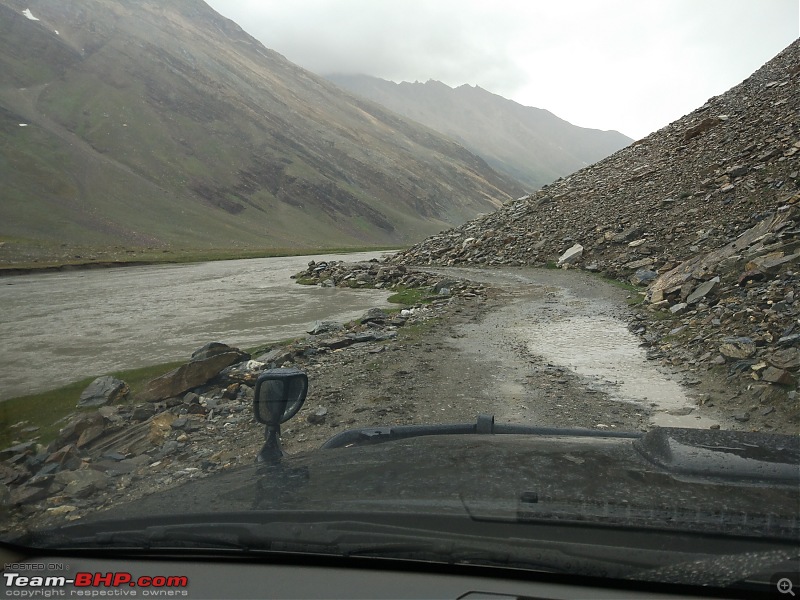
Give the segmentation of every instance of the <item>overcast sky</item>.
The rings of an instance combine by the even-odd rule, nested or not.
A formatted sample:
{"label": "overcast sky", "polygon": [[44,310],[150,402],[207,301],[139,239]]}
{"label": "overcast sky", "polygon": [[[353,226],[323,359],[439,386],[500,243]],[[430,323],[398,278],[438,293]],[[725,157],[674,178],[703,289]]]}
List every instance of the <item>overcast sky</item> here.
{"label": "overcast sky", "polygon": [[454,87],[464,84],[477,85],[527,106],[546,109],[578,126],[616,130],[638,139],[684,115],[737,84],[800,36],[800,0],[206,0],[216,11],[233,20],[268,47],[317,74],[366,74],[398,82],[438,80]]}

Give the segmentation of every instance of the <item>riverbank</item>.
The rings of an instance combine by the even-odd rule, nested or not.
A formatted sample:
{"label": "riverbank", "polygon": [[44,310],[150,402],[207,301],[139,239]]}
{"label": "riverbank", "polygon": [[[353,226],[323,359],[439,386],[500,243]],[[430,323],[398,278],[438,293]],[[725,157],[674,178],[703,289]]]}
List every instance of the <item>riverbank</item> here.
{"label": "riverbank", "polygon": [[77,270],[103,269],[168,264],[181,264],[244,259],[302,256],[316,256],[322,254],[344,254],[358,252],[385,252],[398,251],[398,247],[338,247],[324,248],[200,249],[144,248],[102,248],[67,245],[37,244],[32,242],[13,240],[0,241],[0,277],[42,273],[65,272]]}
{"label": "riverbank", "polygon": [[[267,340],[284,339],[304,334],[309,324],[322,318],[351,319],[373,306],[384,306],[391,291],[372,289],[356,295],[352,290],[295,285],[290,276],[305,268],[310,258],[300,256],[79,271],[47,275],[26,275],[0,280],[2,291],[0,326],[0,364],[0,400],[42,392],[83,378],[183,359],[192,351],[212,339],[247,349]],[[383,251],[313,256],[318,259],[358,261],[381,258]]]}

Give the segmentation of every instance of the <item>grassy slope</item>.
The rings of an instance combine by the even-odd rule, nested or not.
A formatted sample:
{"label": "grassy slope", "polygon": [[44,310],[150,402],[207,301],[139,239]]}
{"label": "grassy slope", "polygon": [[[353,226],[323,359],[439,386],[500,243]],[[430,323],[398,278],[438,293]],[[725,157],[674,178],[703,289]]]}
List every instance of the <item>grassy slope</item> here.
{"label": "grassy slope", "polygon": [[100,247],[191,249],[255,249],[291,247],[406,245],[493,207],[519,189],[457,146],[378,108],[357,101],[256,43],[233,24],[195,3],[177,2],[166,6],[153,2],[125,5],[107,0],[82,0],[62,5],[33,0],[27,5],[42,21],[32,22],[19,15],[21,1],[0,0],[0,65],[7,70],[0,75],[0,165],[7,167],[0,207],[1,237]]}

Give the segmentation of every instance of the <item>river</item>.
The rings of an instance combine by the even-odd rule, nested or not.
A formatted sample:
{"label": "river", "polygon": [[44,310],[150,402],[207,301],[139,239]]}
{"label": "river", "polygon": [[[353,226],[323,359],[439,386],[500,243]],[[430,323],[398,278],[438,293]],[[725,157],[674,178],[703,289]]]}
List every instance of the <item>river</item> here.
{"label": "river", "polygon": [[386,306],[389,292],[378,290],[355,290],[298,285],[289,277],[305,268],[310,259],[360,261],[381,257],[380,251],[339,255],[267,258],[174,265],[161,265],[25,275],[0,279],[0,400],[47,390],[90,376],[188,358],[193,350],[212,340],[243,348],[255,346],[263,342],[301,335],[317,320],[345,321],[359,316],[371,307]]}

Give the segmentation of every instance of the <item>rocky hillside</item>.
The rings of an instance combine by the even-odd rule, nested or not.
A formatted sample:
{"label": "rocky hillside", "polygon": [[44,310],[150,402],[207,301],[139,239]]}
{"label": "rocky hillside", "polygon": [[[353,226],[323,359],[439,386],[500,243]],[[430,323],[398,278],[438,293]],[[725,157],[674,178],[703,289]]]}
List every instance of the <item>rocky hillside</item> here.
{"label": "rocky hillside", "polygon": [[589,165],[630,144],[632,139],[616,131],[603,131],[575,126],[546,110],[524,106],[476,86],[463,85],[454,89],[438,81],[397,83],[362,75],[328,75],[328,79],[356,94],[379,103],[404,116],[419,122],[451,138],[483,158],[495,169],[515,178],[533,190]]}
{"label": "rocky hillside", "polygon": [[154,1],[78,0],[68,2],[0,0],[0,161],[1,165],[0,241],[33,240],[38,243],[203,248],[328,247],[336,245],[406,244],[471,218],[523,193],[520,184],[493,171],[484,161],[457,144],[368,101],[358,99],[273,52],[199,0]]}
{"label": "rocky hillside", "polygon": [[800,275],[797,271],[800,237],[796,205],[800,199],[800,41],[795,42],[745,81],[681,119],[605,159],[520,200],[509,202],[500,210],[423,241],[395,259],[420,264],[455,265],[548,265],[587,269],[641,286],[650,310],[635,329],[643,335],[653,358],[663,357],[673,363],[710,368],[727,365],[726,374],[737,378],[768,406],[743,405],[742,420],[755,410],[773,410],[768,401],[776,395],[790,399],[795,418],[799,417],[793,389],[800,369]]}

